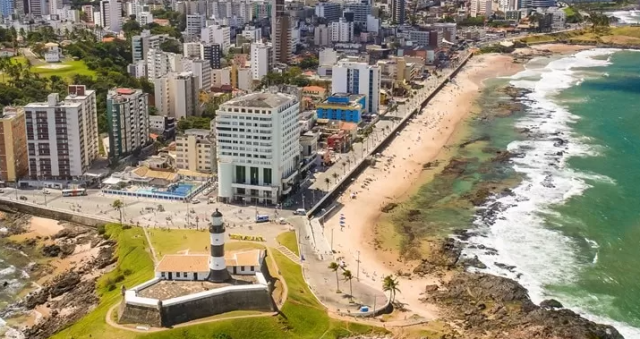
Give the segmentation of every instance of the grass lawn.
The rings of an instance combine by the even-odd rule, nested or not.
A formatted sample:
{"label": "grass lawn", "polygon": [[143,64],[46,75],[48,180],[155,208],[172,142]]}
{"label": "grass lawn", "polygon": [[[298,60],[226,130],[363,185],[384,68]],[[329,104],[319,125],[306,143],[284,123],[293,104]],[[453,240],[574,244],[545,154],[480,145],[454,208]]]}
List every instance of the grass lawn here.
{"label": "grass lawn", "polygon": [[[164,255],[173,254],[188,250],[194,253],[208,253],[208,248],[210,241],[208,228],[204,228],[198,231],[192,230],[160,229],[149,229],[149,236],[159,261]],[[251,242],[227,241],[225,244],[225,250],[261,249],[265,249],[263,245]]]}
{"label": "grass lawn", "polygon": [[288,231],[290,232],[285,232],[278,235],[276,239],[278,243],[279,243],[287,248],[297,255],[299,256],[299,252],[296,234],[294,231]]}
{"label": "grass lawn", "polygon": [[[138,228],[123,230],[119,225],[107,225],[107,233],[118,242],[118,268],[100,279],[98,291],[101,296],[100,306],[76,323],[55,335],[55,339],[81,338],[104,339],[127,339],[134,338],[165,339],[187,338],[191,339],[210,338],[215,334],[226,334],[233,339],[272,339],[289,338],[328,339],[360,334],[377,333],[387,333],[384,329],[330,319],[322,306],[313,295],[303,279],[301,268],[276,250],[269,251],[288,287],[288,298],[281,310],[280,316],[225,320],[209,323],[180,327],[160,332],[143,334],[116,329],[106,325],[104,319],[109,308],[120,300],[119,287],[108,292],[108,281],[122,275],[125,280],[116,285],[124,284],[129,287],[151,278],[153,274],[153,265],[142,230]],[[169,239],[173,245],[164,248],[179,248],[174,238],[180,239],[182,234],[191,237],[187,232],[191,232],[209,240],[197,231],[164,231],[152,230],[155,234],[151,240],[155,242]],[[248,244],[238,242],[236,246],[229,242],[229,247],[242,247]],[[125,275],[125,270],[131,270],[131,274]],[[248,243],[252,246],[259,246],[259,244]],[[237,315],[242,313],[233,312],[229,314]]]}
{"label": "grass lawn", "polygon": [[571,7],[565,7],[563,10],[566,16],[568,17],[576,15],[576,14],[575,10]]}
{"label": "grass lawn", "polygon": [[95,71],[88,69],[84,61],[80,60],[74,61],[66,61],[52,65],[63,65],[67,67],[57,69],[51,68],[45,68],[42,66],[47,66],[47,64],[34,66],[30,69],[34,73],[49,77],[49,76],[56,75],[62,78],[68,79],[77,74],[82,75],[86,75],[94,77],[96,75]]}

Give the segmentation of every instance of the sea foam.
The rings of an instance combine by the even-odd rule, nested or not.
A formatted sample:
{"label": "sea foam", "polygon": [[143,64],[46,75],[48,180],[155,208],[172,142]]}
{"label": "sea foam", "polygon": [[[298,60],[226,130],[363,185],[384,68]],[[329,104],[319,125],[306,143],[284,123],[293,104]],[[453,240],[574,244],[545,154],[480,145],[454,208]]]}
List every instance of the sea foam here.
{"label": "sea foam", "polygon": [[[512,77],[511,85],[532,91],[525,97],[528,108],[526,116],[517,122],[516,128],[529,128],[532,139],[513,142],[507,146],[509,151],[521,155],[512,159],[514,169],[524,177],[520,185],[513,189],[513,194],[494,198],[480,209],[475,223],[479,234],[469,239],[469,244],[482,245],[469,247],[464,250],[464,256],[477,256],[488,268],[482,271],[515,279],[528,289],[533,302],[539,302],[548,298],[559,298],[562,303],[592,320],[613,325],[627,338],[640,338],[640,329],[602,317],[586,313],[585,300],[595,298],[601,299],[607,296],[590,296],[576,300],[564,300],[560,297],[552,295],[543,287],[547,285],[572,283],[581,264],[577,255],[578,246],[573,240],[557,231],[545,227],[545,215],[556,213],[549,208],[581,194],[590,187],[589,182],[597,181],[614,183],[610,178],[590,173],[577,172],[566,166],[567,159],[573,157],[596,156],[598,148],[584,143],[585,139],[572,134],[571,124],[579,118],[553,100],[553,95],[579,83],[584,76],[577,68],[601,67],[610,64],[610,56],[618,50],[612,49],[596,49],[580,52],[575,55],[554,60],[539,68],[529,68]],[[516,266],[512,271],[500,268],[497,264]],[[487,217],[489,210],[497,213],[496,217]],[[497,253],[481,248],[494,248]],[[597,262],[597,255],[592,261]]]}

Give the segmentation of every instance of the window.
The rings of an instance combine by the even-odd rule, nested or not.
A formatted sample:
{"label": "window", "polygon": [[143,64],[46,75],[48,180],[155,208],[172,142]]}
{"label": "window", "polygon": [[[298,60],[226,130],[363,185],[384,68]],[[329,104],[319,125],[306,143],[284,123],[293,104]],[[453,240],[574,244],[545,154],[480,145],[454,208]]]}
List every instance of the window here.
{"label": "window", "polygon": [[165,272],[161,272],[161,278],[163,278],[164,280],[165,276]]}
{"label": "window", "polygon": [[244,266],[240,266],[240,271],[244,271]]}

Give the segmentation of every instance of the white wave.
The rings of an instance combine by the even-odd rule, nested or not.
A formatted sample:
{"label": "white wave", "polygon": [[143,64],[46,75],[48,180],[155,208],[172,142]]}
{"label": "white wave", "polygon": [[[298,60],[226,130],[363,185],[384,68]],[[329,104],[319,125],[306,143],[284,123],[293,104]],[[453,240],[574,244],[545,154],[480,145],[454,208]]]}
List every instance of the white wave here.
{"label": "white wave", "polygon": [[[463,252],[467,256],[477,256],[487,267],[486,272],[516,279],[527,288],[533,301],[538,302],[551,297],[557,298],[544,289],[545,285],[566,284],[574,281],[582,259],[577,256],[578,246],[572,239],[546,227],[545,215],[553,212],[550,207],[564,202],[583,193],[593,181],[615,183],[608,177],[595,174],[578,172],[566,167],[566,161],[571,157],[597,156],[597,149],[586,143],[587,139],[572,135],[571,123],[579,118],[553,100],[554,95],[578,83],[583,75],[576,68],[602,67],[610,64],[609,57],[618,50],[612,49],[595,49],[580,52],[572,56],[551,61],[544,67],[537,70],[527,69],[525,74],[518,74],[513,77],[512,85],[533,91],[527,95],[528,114],[516,123],[517,128],[529,128],[534,137],[529,140],[512,142],[507,149],[522,156],[513,158],[513,168],[524,177],[521,185],[513,189],[513,195],[501,197],[487,204],[502,204],[502,209],[488,227],[480,217],[476,222],[480,235],[468,239],[470,243],[483,245],[497,250],[497,253],[478,248],[468,248]],[[587,314],[578,300],[561,300],[569,307],[593,320],[614,325],[626,338],[640,338],[640,330],[608,319]],[[504,264],[517,267],[512,270],[507,270],[495,264]],[[537,81],[534,76],[531,72],[537,72]]]}
{"label": "white wave", "polygon": [[14,266],[10,266],[1,270],[0,271],[0,277],[1,277],[5,276],[10,275],[16,272],[16,268]]}
{"label": "white wave", "polygon": [[613,16],[617,18],[618,18],[620,22],[628,24],[639,23],[640,23],[640,12],[632,10],[630,11],[616,11],[607,13],[605,14]]}

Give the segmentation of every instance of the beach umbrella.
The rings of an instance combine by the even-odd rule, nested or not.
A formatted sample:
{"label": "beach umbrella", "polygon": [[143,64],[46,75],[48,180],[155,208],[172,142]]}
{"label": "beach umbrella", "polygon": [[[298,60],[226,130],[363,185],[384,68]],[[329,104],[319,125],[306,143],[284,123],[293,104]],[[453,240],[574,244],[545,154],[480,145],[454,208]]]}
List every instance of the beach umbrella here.
{"label": "beach umbrella", "polygon": [[340,223],[341,226],[344,226],[345,225],[345,221],[343,220],[341,220]]}

